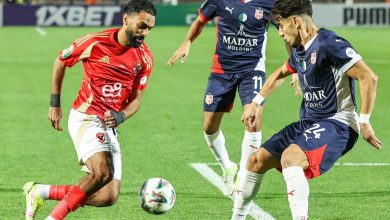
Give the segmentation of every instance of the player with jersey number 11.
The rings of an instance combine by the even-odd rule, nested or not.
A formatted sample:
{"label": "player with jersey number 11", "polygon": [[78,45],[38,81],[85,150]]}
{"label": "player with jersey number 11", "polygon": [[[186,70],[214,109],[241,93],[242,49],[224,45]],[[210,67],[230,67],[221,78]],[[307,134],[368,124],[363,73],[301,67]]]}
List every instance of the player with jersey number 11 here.
{"label": "player with jersey number 11", "polygon": [[48,117],[54,129],[62,131],[60,124],[62,113],[60,98],[62,85],[66,69],[81,61],[84,68],[84,76],[78,96],[70,112],[68,123],[68,129],[76,150],[78,161],[86,175],[77,182],[71,185],[48,185],[29,182],[23,186],[26,197],[26,219],[34,219],[36,213],[42,206],[45,200],[56,200],[60,201],[46,219],[53,220],[64,219],[69,213],[85,205],[98,207],[115,205],[119,195],[122,167],[121,152],[117,137],[116,128],[128,118],[134,115],[139,108],[142,96],[153,67],[153,59],[152,54],[143,40],[155,25],[156,10],[153,4],[147,0],[130,0],[124,8],[122,19],[123,23],[122,27],[105,30],[96,34],[91,34],[78,38],[66,49],[62,50],[55,61],[52,76],[52,84],[50,105]]}

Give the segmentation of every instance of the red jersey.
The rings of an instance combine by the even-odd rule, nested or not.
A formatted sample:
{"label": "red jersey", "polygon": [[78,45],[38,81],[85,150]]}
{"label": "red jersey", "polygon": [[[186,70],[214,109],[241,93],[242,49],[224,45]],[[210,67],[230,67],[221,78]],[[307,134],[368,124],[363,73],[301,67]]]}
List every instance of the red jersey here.
{"label": "red jersey", "polygon": [[90,34],[75,40],[69,48],[65,49],[60,52],[59,58],[67,67],[71,67],[79,61],[83,61],[84,73],[84,78],[78,96],[73,105],[73,109],[84,113],[96,115],[101,118],[104,118],[104,113],[108,110],[120,111],[128,104],[131,93],[135,90],[141,90],[145,89],[153,66],[153,59],[151,51],[149,51],[147,46],[144,42],[140,47],[136,48],[123,47],[116,41],[114,37],[118,32],[120,28],[116,28],[103,31],[96,34]]}

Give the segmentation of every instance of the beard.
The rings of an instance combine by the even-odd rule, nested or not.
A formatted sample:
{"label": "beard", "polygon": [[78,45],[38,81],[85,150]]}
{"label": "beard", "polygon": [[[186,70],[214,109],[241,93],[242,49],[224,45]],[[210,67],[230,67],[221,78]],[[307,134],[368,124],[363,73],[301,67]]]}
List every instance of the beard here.
{"label": "beard", "polygon": [[132,31],[125,30],[126,35],[127,39],[127,45],[131,47],[137,48],[138,47],[143,43],[144,37],[145,36],[138,36],[134,35],[134,32]]}

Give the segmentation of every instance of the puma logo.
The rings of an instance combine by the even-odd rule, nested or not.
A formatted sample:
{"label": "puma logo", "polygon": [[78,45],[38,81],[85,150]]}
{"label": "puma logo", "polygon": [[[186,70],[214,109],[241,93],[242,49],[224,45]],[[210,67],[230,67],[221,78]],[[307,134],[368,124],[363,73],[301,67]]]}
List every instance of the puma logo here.
{"label": "puma logo", "polygon": [[232,15],[232,12],[234,8],[231,8],[231,9],[226,6],[225,9],[226,10],[230,12]]}

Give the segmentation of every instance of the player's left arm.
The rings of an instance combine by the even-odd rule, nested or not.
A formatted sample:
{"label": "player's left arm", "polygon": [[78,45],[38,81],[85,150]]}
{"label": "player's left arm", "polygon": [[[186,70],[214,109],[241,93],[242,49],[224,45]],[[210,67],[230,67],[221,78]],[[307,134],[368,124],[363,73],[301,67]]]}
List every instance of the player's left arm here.
{"label": "player's left arm", "polygon": [[370,116],[374,106],[376,95],[378,77],[369,67],[363,60],[359,60],[346,72],[348,76],[359,81],[361,101],[361,106],[359,118],[359,122],[362,134],[365,140],[370,144],[376,148],[380,150],[382,144],[380,140],[376,137],[373,129],[369,121]]}

